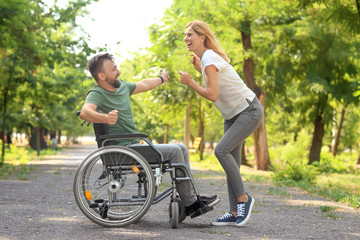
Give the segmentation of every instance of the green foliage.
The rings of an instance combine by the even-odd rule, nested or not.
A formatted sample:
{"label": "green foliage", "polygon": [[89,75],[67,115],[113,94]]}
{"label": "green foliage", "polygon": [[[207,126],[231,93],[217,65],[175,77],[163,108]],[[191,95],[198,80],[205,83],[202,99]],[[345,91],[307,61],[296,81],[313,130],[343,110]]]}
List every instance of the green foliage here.
{"label": "green foliage", "polygon": [[273,195],[277,195],[279,196],[288,198],[291,197],[291,194],[286,191],[282,190],[278,188],[276,188],[270,187],[268,190],[267,194]]}
{"label": "green foliage", "polygon": [[[35,160],[40,158],[41,159],[48,155],[55,155],[64,149],[63,148],[59,148],[56,150],[49,148],[41,152],[39,157],[37,156],[37,152],[29,147],[20,147],[15,145],[11,145],[11,147],[5,149],[6,159],[3,165],[0,169],[0,179],[9,179],[24,180],[28,180],[31,172],[35,169],[33,166],[29,164],[30,161]],[[1,145],[1,139],[0,142]]]}
{"label": "green foliage", "polygon": [[319,0],[298,0],[300,8],[319,8],[319,4],[321,6],[322,2],[326,7],[321,9],[321,13],[326,17],[326,20],[330,23],[334,23],[343,25],[346,31],[350,32],[354,34],[360,33],[360,4],[358,1],[344,0],[340,1],[336,0],[325,0],[327,1]]}
{"label": "green foliage", "polygon": [[320,161],[318,162],[313,163],[313,165],[317,168],[319,172],[324,173],[348,173],[355,172],[354,165],[354,161],[345,161],[349,159],[343,159],[339,157],[335,157],[331,154],[333,153],[323,151],[321,157]]}
{"label": "green foliage", "polygon": [[[346,26],[340,23],[340,14],[335,21],[336,10],[346,9],[354,13],[355,5],[349,1],[337,5],[326,1],[301,1],[299,5],[291,1],[276,1],[270,0],[258,2],[232,0],[221,3],[217,0],[191,1],[176,1],[167,9],[161,22],[150,27],[149,34],[152,46],[140,55],[135,53],[134,58],[126,61],[126,73],[138,80],[155,75],[154,69],[166,68],[170,73],[171,78],[169,83],[152,91],[149,96],[145,94],[135,98],[136,104],[133,112],[142,112],[134,118],[143,131],[151,132],[160,141],[169,125],[169,136],[181,139],[183,122],[186,107],[192,105],[191,122],[191,132],[194,137],[198,131],[198,97],[193,90],[180,84],[178,70],[187,71],[202,85],[201,75],[193,69],[183,38],[184,30],[187,23],[195,19],[207,22],[231,60],[235,70],[243,77],[242,71],[244,58],[250,54],[254,61],[256,81],[258,85],[266,91],[267,138],[270,146],[286,145],[285,152],[272,154],[273,159],[300,159],[306,161],[310,147],[314,121],[320,115],[326,126],[324,145],[330,145],[334,136],[330,135],[330,127],[334,120],[334,112],[341,105],[353,112],[358,112],[359,101],[356,94],[359,84],[359,57],[360,37],[348,31]],[[222,120],[216,109],[206,102],[202,107],[205,112],[205,141],[218,141],[222,134]],[[341,150],[359,148],[359,134],[352,129],[359,129],[356,118],[359,114],[345,117],[344,128],[340,143]],[[285,144],[295,140],[302,129],[306,131],[309,137],[304,148],[293,147]],[[251,52],[245,52],[242,46],[241,31],[250,33],[250,29],[253,48]],[[345,15],[343,21],[350,20]],[[245,23],[250,23],[250,27]]]}
{"label": "green foliage", "polygon": [[320,206],[320,211],[323,212],[328,212],[333,210],[333,208],[329,206]]}
{"label": "green foliage", "polygon": [[277,167],[273,166],[274,172],[273,180],[276,182],[282,182],[293,181],[298,182],[302,181],[302,182],[311,184],[315,182],[317,173],[316,168],[310,165],[305,165],[298,162],[294,162],[290,163],[289,162],[280,167],[276,166]]}
{"label": "green foliage", "polygon": [[304,181],[310,183],[314,183],[317,173],[353,173],[357,171],[354,167],[355,154],[343,154],[340,156],[334,157],[331,152],[322,151],[320,162],[316,162],[311,165],[307,165],[307,149],[309,148],[310,144],[309,134],[303,130],[298,135],[296,142],[292,140],[285,145],[273,148],[270,150],[270,154],[273,160],[273,164],[272,169],[274,173],[273,179],[277,182],[286,181],[296,181],[294,182]]}
{"label": "green foliage", "polygon": [[336,207],[324,206],[320,206],[320,211],[326,214],[324,215],[329,218],[332,218],[337,219],[338,217],[336,213],[333,211],[336,210]]}
{"label": "green foliage", "polygon": [[272,178],[275,184],[281,186],[299,187],[309,192],[324,196],[336,201],[345,202],[349,203],[353,208],[360,208],[360,181],[359,170],[354,167],[357,155],[357,153],[343,153],[335,157],[324,148],[321,154],[321,158],[319,162],[312,165],[307,165],[306,150],[310,144],[309,139],[305,131],[299,133],[297,142],[291,141],[283,146],[279,146],[271,149],[270,153],[274,160],[272,162]]}
{"label": "green foliage", "polygon": [[84,14],[84,9],[92,0],[82,0],[70,1],[66,7],[60,9],[56,4],[49,6],[39,0],[18,0],[16,1],[1,1],[0,6],[0,29],[1,33],[0,40],[0,108],[1,116],[0,131],[12,132],[15,127],[20,132],[32,133],[29,128],[39,127],[48,129],[51,131],[62,130],[72,136],[80,135],[84,130],[78,129],[78,121],[74,114],[80,107],[88,87],[84,82],[89,78],[84,70],[86,69],[87,57],[95,51],[87,46],[87,39],[74,35],[74,30],[77,26],[76,21],[77,16]]}
{"label": "green foliage", "polygon": [[[13,146],[10,148],[6,148],[6,156],[7,156],[6,160],[3,165],[0,169],[0,179],[7,179],[14,178],[21,180],[27,180],[29,174],[31,170],[31,166],[26,165],[32,158],[28,148]],[[35,156],[35,153],[33,152],[32,156]]]}

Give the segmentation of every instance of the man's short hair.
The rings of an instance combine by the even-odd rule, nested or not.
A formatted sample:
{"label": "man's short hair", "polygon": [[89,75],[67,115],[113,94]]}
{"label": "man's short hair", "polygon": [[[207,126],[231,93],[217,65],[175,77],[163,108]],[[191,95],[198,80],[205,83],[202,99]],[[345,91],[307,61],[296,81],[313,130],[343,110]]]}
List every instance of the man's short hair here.
{"label": "man's short hair", "polygon": [[91,74],[96,81],[98,81],[98,72],[99,74],[102,70],[103,64],[105,60],[110,60],[114,61],[113,55],[112,55],[108,53],[102,53],[104,54],[99,54],[91,58],[88,63],[88,68]]}

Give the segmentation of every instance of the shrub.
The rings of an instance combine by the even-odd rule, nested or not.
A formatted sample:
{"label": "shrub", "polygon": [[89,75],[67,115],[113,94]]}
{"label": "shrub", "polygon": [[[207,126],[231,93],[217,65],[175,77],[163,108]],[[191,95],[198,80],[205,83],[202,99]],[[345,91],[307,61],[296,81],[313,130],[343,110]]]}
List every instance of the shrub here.
{"label": "shrub", "polygon": [[322,151],[321,154],[321,158],[319,162],[314,162],[313,165],[318,168],[319,172],[324,173],[354,173],[357,171],[356,170],[353,165],[354,165],[353,161],[351,161],[351,156],[346,156],[346,154],[342,154],[341,156],[334,157],[331,152]]}
{"label": "shrub", "polygon": [[315,180],[318,172],[314,166],[310,166],[306,163],[308,162],[307,157],[308,148],[310,139],[308,134],[304,131],[301,131],[298,136],[298,140],[296,142],[292,141],[288,143],[282,147],[278,154],[279,161],[277,163],[273,163],[272,169],[274,173],[273,176],[273,180],[276,182],[280,182],[293,181],[298,182],[303,181],[307,183],[313,183]]}
{"label": "shrub", "polygon": [[288,161],[284,163],[286,164],[278,165],[274,165],[273,168],[273,180],[276,182],[285,182],[289,180],[293,181],[298,182],[302,181],[310,184],[314,183],[318,172],[314,166],[304,164],[298,161],[294,161],[292,162]]}

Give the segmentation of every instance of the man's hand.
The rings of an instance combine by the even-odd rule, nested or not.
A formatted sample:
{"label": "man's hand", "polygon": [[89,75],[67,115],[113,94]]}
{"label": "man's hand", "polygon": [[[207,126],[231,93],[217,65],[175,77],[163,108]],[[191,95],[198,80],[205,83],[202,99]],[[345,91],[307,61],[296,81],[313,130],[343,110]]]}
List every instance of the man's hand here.
{"label": "man's hand", "polygon": [[110,125],[112,125],[116,124],[118,117],[118,112],[117,110],[113,110],[107,114],[106,115],[104,121],[106,123]]}
{"label": "man's hand", "polygon": [[187,85],[189,85],[190,86],[194,81],[190,74],[186,73],[188,72],[180,71],[179,73],[181,77],[180,78],[181,83]]}
{"label": "man's hand", "polygon": [[163,70],[160,75],[164,80],[164,84],[166,81],[167,83],[169,79],[169,75],[166,70]]}
{"label": "man's hand", "polygon": [[201,61],[199,57],[195,54],[194,53],[190,55],[192,56],[191,62],[194,66],[194,67],[197,71],[201,73]]}

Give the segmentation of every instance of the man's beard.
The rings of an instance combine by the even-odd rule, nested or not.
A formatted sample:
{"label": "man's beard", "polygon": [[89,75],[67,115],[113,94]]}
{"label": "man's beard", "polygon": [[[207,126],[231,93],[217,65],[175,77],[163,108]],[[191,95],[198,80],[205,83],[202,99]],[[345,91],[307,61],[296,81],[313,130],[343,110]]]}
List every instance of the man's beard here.
{"label": "man's beard", "polygon": [[119,79],[116,79],[113,83],[112,85],[116,88],[119,88],[121,85],[121,83]]}
{"label": "man's beard", "polygon": [[106,81],[111,85],[116,88],[119,88],[121,85],[121,83],[119,79],[116,79],[112,82],[111,82],[107,79]]}

